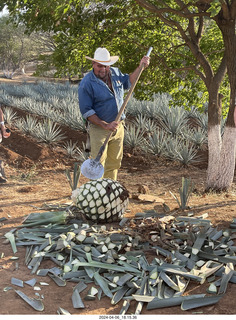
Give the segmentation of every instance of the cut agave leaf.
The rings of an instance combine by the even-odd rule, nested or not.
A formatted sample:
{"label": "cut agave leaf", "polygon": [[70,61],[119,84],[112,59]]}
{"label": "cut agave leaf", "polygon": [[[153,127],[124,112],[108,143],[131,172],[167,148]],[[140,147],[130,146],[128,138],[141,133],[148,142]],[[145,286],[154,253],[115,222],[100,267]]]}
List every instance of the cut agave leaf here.
{"label": "cut agave leaf", "polygon": [[107,283],[103,277],[97,272],[94,273],[94,278],[98,284],[101,288],[105,295],[109,297],[109,298],[113,298],[113,295],[109,288]]}
{"label": "cut agave leaf", "polygon": [[25,283],[32,287],[34,287],[35,283],[36,285],[37,280],[34,278],[27,281],[24,281]]}
{"label": "cut agave leaf", "polygon": [[183,301],[181,305],[181,309],[185,311],[188,310],[196,308],[210,305],[218,303],[218,302],[223,296],[224,295],[220,295],[216,296],[212,296],[201,298],[196,298],[185,300]]}
{"label": "cut agave leaf", "polygon": [[72,301],[74,309],[75,308],[85,308],[85,307],[79,293],[77,289],[76,288],[73,292],[72,297]]}
{"label": "cut agave leaf", "polygon": [[178,285],[167,275],[162,271],[161,271],[160,275],[160,279],[161,277],[163,281],[171,288],[176,291],[180,291],[180,289]]}
{"label": "cut agave leaf", "polygon": [[111,304],[114,305],[118,303],[124,296],[129,289],[129,287],[128,286],[124,286],[120,288],[114,295],[111,301]]}
{"label": "cut agave leaf", "polygon": [[87,297],[86,295],[85,300],[91,300],[89,301],[94,300],[97,298],[95,296],[98,292],[97,288],[93,287],[91,287],[88,292]]}
{"label": "cut agave leaf", "polygon": [[126,314],[127,310],[128,311],[130,304],[130,300],[128,299],[126,300],[125,300],[119,314],[122,315]]}
{"label": "cut agave leaf", "polygon": [[12,277],[11,280],[11,284],[21,287],[24,287],[23,281],[19,279]]}
{"label": "cut agave leaf", "polygon": [[151,310],[153,309],[169,307],[181,305],[182,302],[186,300],[192,299],[196,297],[201,298],[205,297],[205,294],[196,294],[198,295],[185,296],[175,297],[163,299],[160,299],[156,297],[150,302],[149,302],[147,306],[147,310]]}
{"label": "cut agave leaf", "polygon": [[133,294],[132,296],[136,301],[141,302],[150,302],[155,298],[154,296],[150,296],[144,295]]}
{"label": "cut agave leaf", "polygon": [[52,274],[48,273],[48,275],[58,286],[63,287],[61,286],[66,286],[66,281],[60,277],[54,274]]}
{"label": "cut agave leaf", "polygon": [[228,283],[233,275],[234,273],[234,267],[232,263],[230,263],[226,265],[225,272],[223,275],[221,282],[220,288],[219,289],[219,293],[217,294],[221,295],[219,294],[224,294],[226,291]]}
{"label": "cut agave leaf", "polygon": [[210,285],[207,290],[208,293],[213,294],[217,294],[217,288],[215,284],[214,283],[210,284]]}
{"label": "cut agave leaf", "polygon": [[204,230],[200,232],[196,240],[193,245],[192,252],[193,255],[197,255],[203,245],[207,235],[206,236],[206,231],[204,227]]}
{"label": "cut agave leaf", "polygon": [[16,293],[27,303],[35,310],[38,311],[42,311],[44,310],[44,306],[41,300],[37,300],[37,299],[30,298],[22,292],[19,290],[15,290]]}
{"label": "cut agave leaf", "polygon": [[81,281],[76,285],[75,289],[80,293],[87,288],[87,285],[82,281]]}
{"label": "cut agave leaf", "polygon": [[7,232],[5,235],[5,236],[9,241],[11,245],[14,255],[17,251],[15,240],[15,237],[13,233],[11,232]]}
{"label": "cut agave leaf", "polygon": [[71,313],[70,313],[66,310],[60,307],[59,307],[57,311],[58,314],[61,315],[71,315]]}
{"label": "cut agave leaf", "polygon": [[128,281],[132,279],[134,276],[128,273],[124,275],[125,276],[120,277],[118,281],[117,282],[116,281],[117,285],[122,286]]}

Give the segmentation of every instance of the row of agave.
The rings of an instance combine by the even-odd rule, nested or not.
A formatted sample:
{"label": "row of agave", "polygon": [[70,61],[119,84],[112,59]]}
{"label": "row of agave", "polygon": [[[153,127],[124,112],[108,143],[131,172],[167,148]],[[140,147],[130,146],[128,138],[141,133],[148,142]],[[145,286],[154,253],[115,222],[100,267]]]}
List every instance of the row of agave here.
{"label": "row of agave", "polygon": [[[185,165],[192,164],[200,160],[197,151],[207,149],[207,114],[201,113],[194,107],[189,110],[179,107],[174,107],[170,108],[170,103],[171,97],[166,94],[158,94],[153,97],[152,101],[139,101],[131,97],[126,109],[127,123],[124,143],[127,148],[133,152],[137,151],[163,157],[175,161],[179,161]],[[25,119],[16,121],[16,126],[21,130],[32,135],[42,141],[49,143],[59,142],[65,138],[57,124],[62,124],[76,130],[86,131],[85,124],[79,111],[77,90],[77,86],[67,84],[45,82],[41,82],[34,84],[23,84],[18,86],[9,84],[0,84],[0,103],[8,106],[12,106],[42,117],[48,118],[42,122],[31,116],[27,116]],[[84,159],[88,155],[75,144],[70,141],[63,144],[70,156],[78,158],[78,155]],[[10,110],[7,116],[5,109],[5,117],[10,118]],[[222,134],[224,127],[222,124]],[[8,123],[12,120],[8,119]]]}

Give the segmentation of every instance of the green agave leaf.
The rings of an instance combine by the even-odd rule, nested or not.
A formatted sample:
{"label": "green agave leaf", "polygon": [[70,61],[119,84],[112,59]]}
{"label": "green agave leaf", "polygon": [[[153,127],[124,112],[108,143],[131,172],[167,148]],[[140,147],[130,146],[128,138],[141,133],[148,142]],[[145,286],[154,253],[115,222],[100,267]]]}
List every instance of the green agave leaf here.
{"label": "green agave leaf", "polygon": [[74,309],[75,308],[85,308],[85,307],[83,303],[79,293],[77,289],[76,288],[73,292],[72,297],[72,301]]}
{"label": "green agave leaf", "polygon": [[119,314],[122,315],[126,314],[127,310],[128,311],[130,304],[130,300],[128,299],[126,300],[125,300]]}
{"label": "green agave leaf", "polygon": [[171,288],[176,291],[180,291],[180,289],[178,285],[167,275],[166,276],[165,272],[161,271],[160,275],[159,275],[166,284]]}
{"label": "green agave leaf", "polygon": [[132,296],[136,301],[141,302],[150,302],[156,297],[152,296],[144,295],[133,294]]}
{"label": "green agave leaf", "polygon": [[226,291],[228,283],[233,275],[234,275],[234,267],[232,263],[229,263],[226,265],[225,272],[222,278],[221,283],[218,294],[221,295],[219,294],[224,294]]}
{"label": "green agave leaf", "polygon": [[193,245],[192,249],[192,253],[193,255],[197,255],[201,248],[204,243],[205,240],[207,235],[206,232],[205,227],[204,230],[200,232],[196,240]]}
{"label": "green agave leaf", "polygon": [[153,309],[169,307],[181,305],[181,304],[183,301],[195,298],[201,298],[205,297],[205,294],[197,294],[199,295],[184,296],[168,298],[160,299],[156,297],[150,302],[149,302],[147,306],[147,310],[151,310]]}
{"label": "green agave leaf", "polygon": [[220,295],[216,296],[212,296],[201,298],[194,298],[192,299],[184,300],[181,305],[181,309],[185,311],[188,310],[196,308],[210,305],[218,303],[218,302],[223,296],[224,295]]}
{"label": "green agave leaf", "polygon": [[101,288],[105,295],[109,297],[109,298],[113,298],[113,295],[109,288],[107,283],[103,277],[101,276],[100,276],[98,272],[95,272],[94,274],[94,278],[98,284]]}
{"label": "green agave leaf", "polygon": [[[89,263],[87,262],[77,262],[76,265],[78,267],[82,267],[80,266],[86,267],[90,267],[99,268],[116,271],[123,272],[129,271],[137,273],[139,273],[141,272],[136,269],[129,266],[131,265],[126,264],[124,267],[121,266],[104,263],[96,262],[94,261]],[[122,260],[120,263],[123,264]]]}
{"label": "green agave leaf", "polygon": [[15,241],[15,237],[13,233],[11,232],[7,232],[4,236],[9,240],[14,254],[17,252],[16,244]]}
{"label": "green agave leaf", "polygon": [[52,274],[48,273],[48,275],[58,286],[63,287],[61,286],[66,286],[66,281],[58,276],[57,276],[54,274]]}
{"label": "green agave leaf", "polygon": [[35,310],[38,311],[42,311],[44,310],[44,306],[41,300],[37,300],[37,299],[30,298],[22,292],[19,290],[15,290],[16,293],[26,302]]}
{"label": "green agave leaf", "polygon": [[124,296],[125,294],[129,289],[129,287],[128,286],[124,286],[120,288],[114,295],[111,301],[111,304],[114,305],[118,303]]}
{"label": "green agave leaf", "polygon": [[11,284],[21,287],[24,287],[23,281],[19,279],[12,277],[11,280]]}
{"label": "green agave leaf", "polygon": [[117,285],[122,286],[128,281],[130,281],[134,276],[131,274],[128,273],[120,277],[118,281],[117,282],[116,281]]}

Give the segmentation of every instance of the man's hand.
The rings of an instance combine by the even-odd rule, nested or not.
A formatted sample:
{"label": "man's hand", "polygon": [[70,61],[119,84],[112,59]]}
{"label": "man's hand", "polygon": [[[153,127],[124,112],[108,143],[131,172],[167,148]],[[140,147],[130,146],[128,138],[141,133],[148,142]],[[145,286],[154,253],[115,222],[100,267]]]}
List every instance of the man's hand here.
{"label": "man's hand", "polygon": [[113,131],[114,131],[118,128],[119,122],[113,121],[109,123],[106,122],[102,120],[95,114],[91,115],[93,116],[88,117],[88,120],[92,123],[101,127],[106,130]]}
{"label": "man's hand", "polygon": [[150,57],[144,56],[141,60],[139,65],[140,69],[143,65],[145,69],[146,68],[149,66],[150,61]]}
{"label": "man's hand", "polygon": [[119,123],[120,122],[113,121],[109,123],[107,123],[104,127],[104,129],[111,131],[113,131],[117,130]]}

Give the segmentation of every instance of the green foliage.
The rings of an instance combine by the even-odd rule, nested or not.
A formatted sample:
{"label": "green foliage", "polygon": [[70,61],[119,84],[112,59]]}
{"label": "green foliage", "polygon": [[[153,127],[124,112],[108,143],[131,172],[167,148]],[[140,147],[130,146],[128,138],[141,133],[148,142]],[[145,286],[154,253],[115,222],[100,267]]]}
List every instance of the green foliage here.
{"label": "green foliage", "polygon": [[180,209],[187,209],[187,205],[191,196],[194,186],[194,185],[191,180],[191,178],[187,179],[189,178],[182,177],[182,186],[183,187],[179,188],[179,195],[180,199],[178,199],[170,190],[170,193],[174,198],[177,202],[179,206]]}
{"label": "green foliage", "polygon": [[[85,59],[85,55],[93,56],[95,49],[99,46],[106,46],[112,54],[116,54],[120,56],[117,66],[124,72],[132,72],[151,44],[154,48],[152,54],[150,67],[144,71],[134,93],[140,100],[149,99],[157,92],[170,92],[176,104],[188,107],[193,104],[199,107],[208,101],[208,92],[205,81],[206,80],[207,63],[215,74],[218,70],[223,56],[224,46],[221,33],[213,18],[211,18],[209,12],[213,15],[218,14],[220,7],[220,1],[216,0],[212,1],[201,8],[201,15],[197,14],[199,10],[198,2],[185,1],[186,11],[189,11],[191,18],[180,10],[180,5],[178,1],[171,1],[155,2],[153,7],[153,1],[140,2],[123,0],[105,0],[88,2],[84,0],[61,0],[57,1],[31,0],[18,1],[4,0],[4,4],[8,5],[11,16],[16,23],[23,22],[29,32],[40,30],[54,32],[55,50],[50,57],[42,57],[46,62],[48,66],[56,66],[58,76],[71,76],[76,75],[81,77],[84,72],[91,68],[91,63]],[[194,50],[191,43],[191,39],[195,40],[199,32],[199,42],[198,55],[193,54]],[[229,100],[229,91],[224,89],[228,86],[224,84],[221,88],[224,97],[224,107]],[[144,5],[150,2],[151,7]]]}
{"label": "green foliage", "polygon": [[213,0],[210,5],[210,8],[206,11],[208,12],[212,15],[210,16],[213,17],[215,16],[220,12],[221,8],[221,1],[219,0]]}

